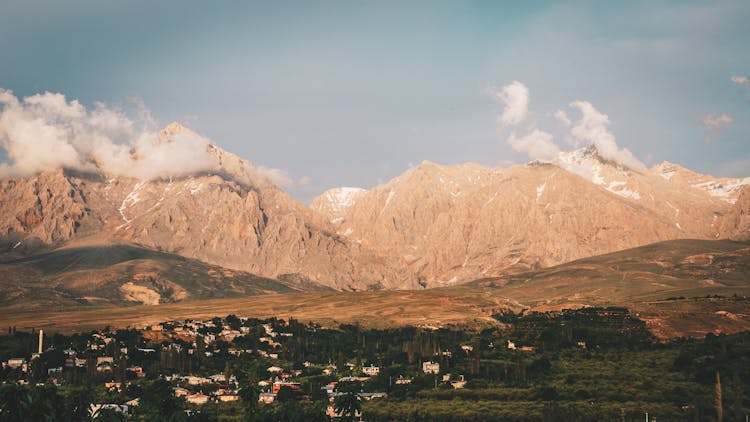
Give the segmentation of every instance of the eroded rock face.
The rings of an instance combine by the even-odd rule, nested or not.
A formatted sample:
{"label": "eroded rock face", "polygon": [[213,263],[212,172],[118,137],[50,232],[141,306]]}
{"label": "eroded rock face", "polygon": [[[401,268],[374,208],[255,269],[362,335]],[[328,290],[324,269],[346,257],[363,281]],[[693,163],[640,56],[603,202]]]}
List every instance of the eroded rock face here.
{"label": "eroded rock face", "polygon": [[721,228],[721,236],[735,240],[750,240],[750,186],[745,186],[738,195],[738,197],[731,210],[722,221]]}
{"label": "eroded rock face", "polygon": [[101,224],[100,216],[89,207],[89,201],[98,201],[97,196],[89,197],[89,186],[85,180],[72,180],[63,170],[59,170],[24,179],[12,179],[0,181],[0,228],[5,245],[0,244],[0,250],[18,252],[28,251],[42,244],[58,245],[78,236],[84,236],[94,233]]}
{"label": "eroded rock face", "polygon": [[[384,259],[361,251],[359,245],[347,241],[337,234],[325,219],[293,199],[260,175],[250,163],[213,146],[208,149],[216,157],[220,167],[215,174],[203,174],[179,179],[146,181],[98,174],[80,174],[62,170],[40,174],[29,178],[4,180],[0,186],[2,192],[0,229],[2,234],[2,250],[10,254],[31,253],[45,247],[58,247],[72,242],[123,241],[269,277],[314,281],[340,289],[413,288],[418,285],[387,265]],[[178,125],[171,125],[159,134],[169,143],[169,137],[188,130]]]}
{"label": "eroded rock face", "polygon": [[[443,166],[427,162],[374,189],[338,188],[322,194],[308,209],[263,177],[252,164],[212,145],[206,147],[217,164],[215,171],[175,179],[141,180],[110,175],[59,170],[28,177],[0,181],[0,251],[7,255],[25,255],[60,246],[111,241],[130,243],[268,277],[302,282],[309,280],[339,289],[405,289],[445,285],[539,267],[665,240],[685,238],[747,238],[750,195],[746,186],[750,179],[712,179],[667,162],[640,173],[601,159],[593,148],[563,153],[551,163],[531,163],[504,169],[469,164]],[[176,142],[174,137],[188,130],[172,124],[159,134],[163,142]]]}
{"label": "eroded rock face", "polygon": [[534,163],[503,169],[493,169],[471,164],[444,167],[427,161],[385,184],[357,195],[345,207],[325,206],[337,196],[327,193],[315,200],[313,207],[327,216],[339,234],[377,254],[389,256],[427,286],[445,285],[520,270],[549,266],[581,258],[665,240],[685,238],[715,239],[722,236],[721,224],[727,221],[745,179],[717,179],[697,174],[668,163],[643,172],[634,171],[601,159],[594,148],[564,153],[551,164]]}

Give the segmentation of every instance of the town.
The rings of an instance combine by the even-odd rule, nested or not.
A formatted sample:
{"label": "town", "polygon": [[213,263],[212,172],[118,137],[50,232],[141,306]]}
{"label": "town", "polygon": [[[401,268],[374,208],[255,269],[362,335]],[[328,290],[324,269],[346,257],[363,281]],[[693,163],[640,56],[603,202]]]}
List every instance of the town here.
{"label": "town", "polygon": [[[379,330],[350,325],[327,327],[295,320],[242,318],[234,315],[208,320],[171,321],[141,327],[122,329],[107,328],[83,334],[66,335],[35,330],[21,332],[10,326],[0,340],[0,420],[29,420],[22,412],[43,412],[63,408],[69,413],[95,420],[254,420],[457,420],[486,420],[489,414],[503,420],[534,420],[557,414],[559,421],[592,415],[636,418],[646,407],[664,420],[714,411],[699,396],[712,394],[714,372],[695,374],[689,363],[702,357],[706,347],[729,347],[733,351],[705,369],[724,371],[728,380],[725,397],[735,397],[744,385],[748,345],[748,333],[660,345],[627,310],[591,308],[566,312],[497,315],[498,327],[478,329],[407,327]],[[644,364],[621,370],[617,383],[597,376],[620,366],[625,361]],[[633,389],[635,399],[626,404],[616,397],[618,388]],[[30,402],[51,404],[25,407],[18,399],[23,391]],[[746,404],[741,396],[734,412],[745,412]],[[678,386],[696,397],[674,394]],[[636,392],[647,384],[651,392]]]}

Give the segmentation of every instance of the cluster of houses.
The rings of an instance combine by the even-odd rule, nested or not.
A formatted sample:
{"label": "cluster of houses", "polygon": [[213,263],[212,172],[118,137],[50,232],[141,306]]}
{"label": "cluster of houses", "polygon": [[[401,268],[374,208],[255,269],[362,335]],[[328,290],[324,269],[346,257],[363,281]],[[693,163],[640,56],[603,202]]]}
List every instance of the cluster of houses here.
{"label": "cluster of houses", "polygon": [[[159,377],[171,383],[174,395],[193,405],[204,405],[210,402],[221,403],[239,401],[239,383],[234,375],[221,373],[210,375],[195,374],[188,370],[165,375],[164,366],[160,366],[158,372],[149,374],[150,365],[139,362],[157,362],[166,354],[211,357],[220,352],[239,357],[248,354],[278,361],[284,340],[293,337],[293,333],[276,331],[274,325],[266,323],[253,328],[215,318],[203,321],[168,322],[140,327],[138,344],[127,344],[117,340],[117,331],[90,334],[86,339],[85,346],[69,347],[63,350],[64,364],[58,367],[46,368],[46,381],[56,383],[64,383],[63,373],[69,370],[85,370],[103,380],[105,390],[116,392],[123,391],[130,382],[147,377],[151,379]],[[332,403],[342,393],[338,388],[344,382],[359,382],[366,390],[367,382],[381,374],[381,367],[371,364],[360,366],[348,362],[344,371],[338,371],[336,365],[302,362],[304,368],[315,367],[329,377],[341,372],[337,380],[321,387],[329,399],[329,416],[337,416]],[[301,394],[302,385],[298,381],[305,371],[298,369],[286,369],[281,367],[283,360],[265,369],[270,378],[257,382],[260,390],[258,401],[265,404],[273,403],[284,388]],[[25,357],[15,357],[2,362],[2,367],[17,371],[21,376],[16,378],[21,382],[28,380],[33,361],[43,353],[41,334],[38,352]],[[96,403],[91,405],[90,414],[94,416],[105,409],[128,414],[138,404],[137,398],[126,403]],[[456,389],[464,388],[467,382],[463,375],[442,374],[442,381]],[[421,367],[423,373],[434,375],[438,381],[441,372],[440,362],[424,361]],[[241,348],[236,344],[250,344],[246,341],[234,343],[234,340],[251,334],[257,337],[257,348],[249,349]],[[386,397],[386,393],[375,391],[360,391],[356,393],[362,401]],[[412,384],[413,378],[401,375],[390,381],[396,385]],[[472,345],[464,345],[460,348],[467,354],[473,351]],[[451,351],[441,352],[443,357],[451,358]],[[224,348],[219,350],[217,345],[220,339]],[[516,348],[510,341],[507,348]]]}

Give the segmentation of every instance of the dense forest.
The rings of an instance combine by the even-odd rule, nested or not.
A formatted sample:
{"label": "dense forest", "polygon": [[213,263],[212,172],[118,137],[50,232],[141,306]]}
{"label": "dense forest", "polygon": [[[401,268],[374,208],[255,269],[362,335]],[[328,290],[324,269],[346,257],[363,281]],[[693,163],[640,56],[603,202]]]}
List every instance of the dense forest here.
{"label": "dense forest", "polygon": [[[179,334],[190,321],[163,323],[158,333],[148,329],[104,330],[84,334],[45,336],[45,351],[29,359],[26,371],[5,365],[0,372],[0,421],[35,420],[155,420],[216,420],[299,421],[328,420],[331,407],[337,419],[353,419],[359,414],[366,421],[571,421],[610,420],[643,421],[646,413],[657,420],[744,421],[750,407],[746,393],[750,391],[750,332],[657,342],[642,322],[621,308],[591,308],[561,312],[495,315],[498,325],[478,331],[455,328],[431,329],[408,327],[380,330],[345,324],[332,329],[296,321],[245,319],[231,315],[196,329],[194,337]],[[174,375],[222,375],[236,383],[238,401],[194,405],[174,395],[178,388],[209,395],[224,387],[220,383],[192,386]],[[10,326],[7,335],[0,336],[0,361],[34,354],[39,333],[17,332]],[[259,394],[269,390],[268,383],[280,378],[273,368],[282,369],[299,388],[280,388],[271,404],[259,402]],[[135,398],[139,402],[125,413],[105,409],[92,416],[89,405],[97,403],[131,403]],[[95,362],[102,356],[111,357],[111,368],[102,372]],[[71,351],[77,351],[80,366],[67,365]],[[434,373],[425,373],[424,362],[440,365]],[[222,331],[242,333],[228,341],[221,336]],[[378,373],[363,377],[365,367],[378,367]],[[121,389],[106,388],[105,382],[121,382]],[[141,367],[144,373],[137,377],[128,368]],[[268,332],[281,334],[269,342]]]}

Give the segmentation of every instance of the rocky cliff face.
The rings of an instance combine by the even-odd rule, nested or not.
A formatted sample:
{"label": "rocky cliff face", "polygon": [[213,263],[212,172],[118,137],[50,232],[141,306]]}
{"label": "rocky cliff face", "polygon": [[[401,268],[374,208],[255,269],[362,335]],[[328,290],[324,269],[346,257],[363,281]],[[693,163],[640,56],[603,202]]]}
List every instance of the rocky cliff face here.
{"label": "rocky cliff face", "polygon": [[[51,171],[34,176],[0,181],[0,253],[15,258],[63,246],[118,242],[134,244],[264,276],[293,281],[309,280],[339,289],[352,290],[432,287],[558,264],[580,258],[671,239],[748,238],[750,202],[749,179],[714,179],[665,162],[641,173],[603,160],[592,147],[562,154],[551,163],[532,163],[501,169],[469,164],[443,166],[426,162],[373,189],[340,188],[323,193],[308,209],[267,180],[252,164],[210,144],[206,148],[214,163],[211,171],[179,178],[144,180],[114,176],[101,172]],[[188,130],[174,123],[159,133],[160,142],[177,142]]]}
{"label": "rocky cliff face", "polygon": [[[425,286],[443,285],[510,272],[549,266],[585,257],[670,239],[689,238],[714,239],[731,230],[739,223],[728,222],[741,188],[748,180],[712,179],[666,163],[644,172],[630,170],[601,159],[593,147],[561,154],[552,164],[535,163],[503,169],[491,169],[472,164],[445,166],[425,162],[387,183],[358,195],[334,213],[327,204],[336,195],[324,194],[313,203],[313,207],[328,217],[339,234],[378,254],[391,256],[397,265],[405,268]],[[721,229],[725,221],[730,229]]]}
{"label": "rocky cliff face", "polygon": [[[310,280],[341,289],[417,288],[416,283],[390,269],[382,258],[363,252],[358,244],[347,241],[335,233],[329,222],[290,197],[259,174],[251,164],[214,146],[208,148],[219,164],[218,172],[168,180],[143,180],[109,177],[105,174],[82,174],[61,170],[22,179],[4,180],[0,186],[3,198],[0,204],[0,224],[6,253],[16,255],[58,246],[115,240],[173,253],[234,269],[238,269],[265,276],[293,280]],[[172,136],[187,130],[177,125],[171,125],[160,134],[164,142],[173,142]]]}
{"label": "rocky cliff face", "polygon": [[745,186],[739,193],[732,209],[722,221],[720,237],[743,241],[750,240],[750,186]]}

